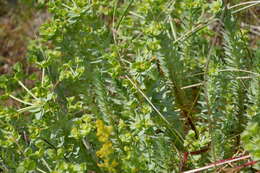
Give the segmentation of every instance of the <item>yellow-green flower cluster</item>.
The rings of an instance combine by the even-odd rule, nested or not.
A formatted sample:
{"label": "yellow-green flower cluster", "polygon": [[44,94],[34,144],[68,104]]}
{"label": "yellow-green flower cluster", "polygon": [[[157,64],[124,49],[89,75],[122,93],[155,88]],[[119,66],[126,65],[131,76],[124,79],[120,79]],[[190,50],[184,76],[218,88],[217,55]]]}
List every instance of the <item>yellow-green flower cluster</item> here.
{"label": "yellow-green flower cluster", "polygon": [[97,120],[96,122],[97,134],[98,140],[103,143],[102,147],[96,152],[97,157],[101,158],[103,161],[104,162],[97,165],[102,168],[106,168],[108,171],[109,172],[116,172],[116,171],[115,167],[119,164],[113,159],[111,159],[111,152],[112,154],[114,150],[113,149],[112,143],[109,139],[109,138],[112,134],[113,130],[112,126],[105,126],[103,121],[101,120]]}
{"label": "yellow-green flower cluster", "polygon": [[109,140],[109,136],[110,136],[113,130],[112,126],[105,126],[103,121],[102,120],[98,120],[96,121],[97,135],[98,139],[100,142],[104,142],[104,143],[108,141]]}
{"label": "yellow-green flower cluster", "polygon": [[72,129],[71,128],[71,133],[70,137],[73,137],[77,139],[80,139],[88,135],[91,131],[94,125],[91,121],[92,121],[92,116],[87,114],[84,115],[80,118],[76,118],[74,121],[74,123]]}
{"label": "yellow-green flower cluster", "polygon": [[112,153],[113,149],[112,147],[112,143],[108,141],[109,142],[105,142],[102,146],[101,149],[96,152],[96,155],[101,158],[104,158]]}

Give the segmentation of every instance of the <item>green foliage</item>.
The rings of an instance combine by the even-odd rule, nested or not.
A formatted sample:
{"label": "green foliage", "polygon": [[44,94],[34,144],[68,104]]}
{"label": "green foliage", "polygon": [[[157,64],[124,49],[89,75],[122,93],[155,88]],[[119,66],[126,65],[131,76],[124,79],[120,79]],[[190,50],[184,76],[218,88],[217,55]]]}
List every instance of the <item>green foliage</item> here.
{"label": "green foliage", "polygon": [[[241,29],[231,10],[221,1],[215,1],[210,4],[205,0],[193,1],[189,0],[177,1],[150,0],[134,1],[121,1],[52,0],[47,5],[52,15],[52,19],[41,27],[39,39],[32,42],[29,47],[28,60],[42,70],[40,78],[35,80],[34,87],[28,88],[24,84],[25,79],[35,79],[33,76],[26,75],[18,65],[14,67],[15,73],[0,77],[0,87],[4,94],[0,99],[4,100],[10,98],[18,102],[13,108],[1,104],[0,115],[0,167],[6,172],[84,172],[88,171],[101,172],[143,172],[177,172],[202,166],[216,160],[230,158],[243,148],[250,152],[255,160],[259,159],[259,115],[260,93],[259,85],[260,69],[259,52],[248,47],[247,33]],[[209,147],[208,151],[195,156],[190,156],[187,162],[183,158],[183,153],[200,150]],[[240,142],[240,136],[243,131],[242,139],[244,146]],[[21,90],[13,90],[19,86]]]}

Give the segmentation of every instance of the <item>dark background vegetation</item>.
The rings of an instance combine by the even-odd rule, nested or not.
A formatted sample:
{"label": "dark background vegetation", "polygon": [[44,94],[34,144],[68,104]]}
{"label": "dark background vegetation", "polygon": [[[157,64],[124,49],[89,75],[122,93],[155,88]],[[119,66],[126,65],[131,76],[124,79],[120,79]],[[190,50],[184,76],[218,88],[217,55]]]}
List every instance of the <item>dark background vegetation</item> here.
{"label": "dark background vegetation", "polygon": [[[0,5],[1,9],[0,10],[0,74],[9,73],[11,72],[11,68],[16,62],[20,62],[26,64],[25,58],[28,41],[37,37],[37,29],[49,16],[45,9],[34,3],[27,1],[24,2],[12,0],[1,0]],[[36,69],[31,68],[30,66],[26,66],[26,72],[32,72]]]}

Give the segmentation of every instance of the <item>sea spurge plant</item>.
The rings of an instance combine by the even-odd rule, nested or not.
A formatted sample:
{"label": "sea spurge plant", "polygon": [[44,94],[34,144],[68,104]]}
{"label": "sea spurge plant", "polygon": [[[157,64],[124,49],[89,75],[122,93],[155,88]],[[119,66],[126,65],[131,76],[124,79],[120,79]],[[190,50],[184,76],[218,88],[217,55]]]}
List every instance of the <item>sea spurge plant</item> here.
{"label": "sea spurge plant", "polygon": [[[205,0],[165,1],[159,0],[123,1],[51,0],[46,5],[53,17],[41,27],[38,39],[32,42],[28,49],[28,60],[40,69],[39,82],[36,77],[29,77],[16,65],[14,73],[0,78],[0,89],[5,93],[1,100],[11,100],[16,103],[13,107],[1,105],[0,114],[0,168],[8,172],[95,172],[108,173],[123,172],[127,173],[179,172],[207,165],[218,160],[231,158],[245,152],[250,152],[254,160],[259,158],[258,137],[256,132],[259,128],[258,118],[259,112],[259,65],[259,52],[249,47],[246,32],[242,32],[234,10],[224,1],[214,1],[210,3]],[[34,83],[28,86],[28,79],[33,79]],[[218,169],[210,166],[211,171]]]}

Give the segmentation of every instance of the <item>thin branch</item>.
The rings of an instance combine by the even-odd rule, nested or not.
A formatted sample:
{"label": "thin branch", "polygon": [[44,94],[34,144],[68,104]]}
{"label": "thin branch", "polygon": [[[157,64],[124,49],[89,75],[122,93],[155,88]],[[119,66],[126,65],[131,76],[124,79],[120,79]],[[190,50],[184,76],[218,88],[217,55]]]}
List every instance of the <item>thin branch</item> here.
{"label": "thin branch", "polygon": [[232,14],[234,14],[246,9],[247,9],[256,5],[260,4],[260,1],[256,2],[258,3],[251,4],[249,5],[236,10],[232,11]]}
{"label": "thin branch", "polygon": [[44,158],[40,159],[44,162],[43,163],[47,168],[49,172],[52,172],[52,170]]}
{"label": "thin branch", "polygon": [[236,77],[236,79],[252,79],[252,77],[250,76],[239,76],[241,77]]}
{"label": "thin branch", "polygon": [[214,22],[218,20],[219,19],[216,19],[213,17],[211,18],[206,22],[202,24],[200,24],[194,27],[194,28],[187,32],[183,35],[176,39],[173,43],[174,44],[178,43],[179,41],[183,41],[188,38],[193,34],[204,28]]}
{"label": "thin branch", "polygon": [[169,21],[172,33],[172,35],[174,38],[175,41],[177,37],[177,35],[174,28],[172,20],[172,18],[169,14]]}
{"label": "thin branch", "polygon": [[116,12],[117,8],[118,0],[115,0],[114,4],[115,2],[113,9],[112,24],[112,29],[111,27],[113,38],[115,43],[117,43],[116,37],[117,31],[113,28],[115,28],[115,20]]}
{"label": "thin branch", "polygon": [[16,110],[20,113],[22,113],[27,111],[31,109],[39,108],[39,105],[32,105],[24,108],[20,108],[22,109]]}
{"label": "thin branch", "polygon": [[181,88],[182,90],[195,87],[203,85],[205,83],[200,82],[202,83],[198,83],[186,86]]}
{"label": "thin branch", "polygon": [[248,24],[243,22],[241,22],[241,26],[243,27],[247,27],[258,30],[260,31],[260,26]]}
{"label": "thin branch", "polygon": [[39,168],[36,168],[36,170],[42,173],[48,173]]}
{"label": "thin branch", "polygon": [[181,142],[185,141],[184,140],[183,138],[177,130],[171,128],[170,129],[171,125],[167,120],[162,114],[154,105],[150,100],[137,85],[126,75],[126,77],[131,83],[141,94],[152,107],[160,117],[167,125],[174,135],[178,137]]}
{"label": "thin branch", "polygon": [[136,13],[132,11],[129,12],[129,13],[134,16],[138,17],[144,20],[145,20],[145,17],[141,16],[141,15]]}
{"label": "thin branch", "polygon": [[19,85],[23,87],[28,93],[30,95],[35,99],[38,100],[38,98],[25,86],[22,82],[18,80]]}
{"label": "thin branch", "polygon": [[239,69],[232,68],[228,69],[218,70],[218,72],[243,72],[253,74],[257,76],[258,77],[260,77],[260,74],[255,72],[245,70]]}
{"label": "thin branch", "polygon": [[248,159],[250,158],[250,155],[245,155],[247,156],[242,156],[229,159],[226,159],[215,162],[211,164],[210,165],[195,169],[183,172],[186,173],[194,173],[202,171],[218,166],[222,165],[227,164],[238,161]]}
{"label": "thin branch", "polygon": [[45,69],[44,67],[42,71],[41,81],[41,85],[43,88],[45,74]]}
{"label": "thin branch", "polygon": [[238,171],[243,168],[250,166],[251,166],[257,163],[259,161],[251,161],[249,162],[248,162],[239,166],[234,168],[237,172]]}
{"label": "thin branch", "polygon": [[135,0],[131,0],[128,5],[120,19],[116,27],[116,30],[118,30],[120,25],[122,22],[128,10],[134,1]]}
{"label": "thin branch", "polygon": [[15,100],[19,102],[27,105],[31,105],[32,107],[33,104],[22,100],[13,96],[14,95],[10,95],[8,96]]}
{"label": "thin branch", "polygon": [[237,7],[249,4],[252,4],[259,3],[260,1],[246,1],[248,2],[243,2],[232,6],[227,9],[232,9]]}
{"label": "thin branch", "polygon": [[59,149],[52,144],[52,143],[47,140],[43,138],[41,138],[41,140],[48,144],[50,146],[54,149],[56,150]]}

